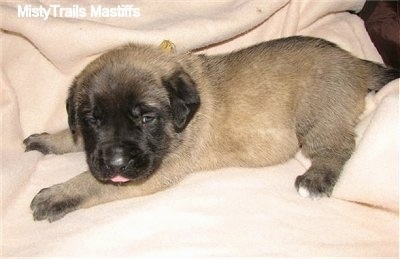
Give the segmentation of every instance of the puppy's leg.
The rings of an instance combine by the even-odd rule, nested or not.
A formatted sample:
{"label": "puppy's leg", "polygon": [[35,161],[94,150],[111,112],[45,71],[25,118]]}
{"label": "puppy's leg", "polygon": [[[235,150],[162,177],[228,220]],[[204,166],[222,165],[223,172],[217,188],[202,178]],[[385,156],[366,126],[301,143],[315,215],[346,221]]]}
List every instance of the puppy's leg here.
{"label": "puppy's leg", "polygon": [[307,197],[315,198],[325,196],[330,196],[343,168],[344,165],[351,155],[355,147],[355,140],[353,131],[338,122],[338,126],[330,125],[317,125],[311,129],[301,141],[302,145],[302,152],[311,159],[312,163],[311,167],[302,175],[296,178],[295,185],[300,195]]}
{"label": "puppy's leg", "polygon": [[28,151],[35,150],[39,151],[44,154],[48,154],[50,153],[57,154],[61,154],[71,152],[77,152],[83,150],[82,138],[78,135],[73,135],[69,129],[60,131],[54,134],[43,133],[39,134],[34,134],[25,139],[23,142],[26,147],[26,152]]}
{"label": "puppy's leg", "polygon": [[158,173],[145,180],[138,182],[133,182],[121,185],[107,184],[99,182],[87,171],[75,177],[64,183],[58,184],[41,190],[34,198],[31,203],[31,208],[33,212],[33,216],[35,220],[47,220],[50,222],[60,219],[68,213],[78,209],[91,207],[97,204],[105,203],[114,200],[150,194],[164,189],[173,184],[174,181],[168,181]]}

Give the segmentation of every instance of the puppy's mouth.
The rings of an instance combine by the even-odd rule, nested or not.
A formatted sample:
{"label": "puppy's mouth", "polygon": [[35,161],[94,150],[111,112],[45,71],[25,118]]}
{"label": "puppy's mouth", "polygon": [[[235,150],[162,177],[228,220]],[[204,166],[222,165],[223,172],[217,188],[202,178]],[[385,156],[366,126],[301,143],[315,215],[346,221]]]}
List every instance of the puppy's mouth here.
{"label": "puppy's mouth", "polygon": [[143,174],[142,174],[133,178],[125,176],[122,174],[118,174],[110,178],[105,182],[108,182],[114,184],[125,184],[131,182],[138,182],[146,180],[152,173],[148,172]]}
{"label": "puppy's mouth", "polygon": [[144,180],[148,178],[156,170],[158,162],[148,156],[144,155],[145,156],[140,156],[140,159],[136,159],[134,162],[126,164],[126,166],[117,169],[109,166],[105,161],[105,160],[96,156],[89,156],[88,162],[90,170],[93,176],[101,182],[106,183],[121,184],[125,184],[131,182],[135,182]]}
{"label": "puppy's mouth", "polygon": [[119,174],[115,176],[110,179],[111,182],[116,183],[125,183],[131,181],[131,179],[129,179]]}
{"label": "puppy's mouth", "polygon": [[104,180],[106,182],[114,184],[125,184],[131,182],[138,182],[146,180],[148,177],[152,175],[154,170],[144,170],[139,174],[135,174],[135,176],[130,176],[125,173],[118,173]]}
{"label": "puppy's mouth", "polygon": [[93,176],[103,183],[120,184],[126,184],[130,182],[136,182],[141,181],[146,179],[151,175],[153,171],[147,170],[141,171],[140,173],[124,172],[120,172],[114,173],[107,171],[100,171],[102,172],[92,170],[92,172]]}

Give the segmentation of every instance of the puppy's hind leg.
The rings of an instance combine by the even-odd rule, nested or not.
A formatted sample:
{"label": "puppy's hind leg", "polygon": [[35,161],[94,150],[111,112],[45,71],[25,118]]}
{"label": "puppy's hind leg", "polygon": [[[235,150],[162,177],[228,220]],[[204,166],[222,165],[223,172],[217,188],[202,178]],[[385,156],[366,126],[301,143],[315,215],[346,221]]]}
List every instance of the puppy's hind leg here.
{"label": "puppy's hind leg", "polygon": [[355,138],[352,131],[345,128],[338,127],[328,128],[319,128],[318,127],[311,129],[302,142],[302,150],[303,154],[311,159],[312,165],[304,174],[297,177],[294,185],[301,196],[315,198],[326,196],[330,196],[337,181],[343,169],[344,165],[351,156],[355,147]]}
{"label": "puppy's hind leg", "polygon": [[299,104],[296,116],[296,133],[304,155],[311,159],[312,165],[303,175],[298,176],[295,182],[295,186],[300,195],[313,198],[325,196],[330,196],[337,181],[343,169],[344,165],[351,156],[355,148],[355,136],[354,129],[357,119],[363,108],[363,94],[358,94],[354,95],[350,90],[347,95],[342,95],[340,98],[333,95],[339,91],[332,91],[325,101],[318,101],[311,99],[311,101]]}
{"label": "puppy's hind leg", "polygon": [[82,151],[83,149],[82,138],[77,134],[73,135],[69,129],[66,129],[53,134],[44,133],[38,134],[34,134],[25,139],[23,142],[26,148],[25,151],[29,151],[36,150],[44,154],[48,154],[50,153],[57,154],[61,154],[65,153]]}

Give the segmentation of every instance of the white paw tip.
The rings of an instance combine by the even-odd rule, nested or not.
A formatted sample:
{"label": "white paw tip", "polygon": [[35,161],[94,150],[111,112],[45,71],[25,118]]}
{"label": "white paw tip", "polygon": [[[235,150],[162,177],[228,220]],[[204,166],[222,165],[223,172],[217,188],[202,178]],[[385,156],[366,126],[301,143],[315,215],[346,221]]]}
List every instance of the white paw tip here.
{"label": "white paw tip", "polygon": [[300,186],[298,190],[299,195],[306,198],[309,197],[310,197],[310,192],[305,188]]}

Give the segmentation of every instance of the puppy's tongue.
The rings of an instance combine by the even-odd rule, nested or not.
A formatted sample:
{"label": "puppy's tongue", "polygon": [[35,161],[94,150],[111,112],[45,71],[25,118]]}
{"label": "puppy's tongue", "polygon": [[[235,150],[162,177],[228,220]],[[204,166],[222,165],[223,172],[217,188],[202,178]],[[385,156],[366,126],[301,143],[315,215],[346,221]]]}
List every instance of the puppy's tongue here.
{"label": "puppy's tongue", "polygon": [[112,182],[118,183],[122,183],[130,181],[130,180],[120,175],[118,175],[110,179]]}

